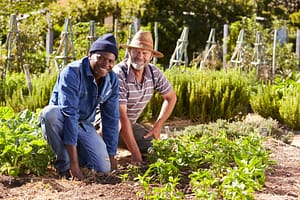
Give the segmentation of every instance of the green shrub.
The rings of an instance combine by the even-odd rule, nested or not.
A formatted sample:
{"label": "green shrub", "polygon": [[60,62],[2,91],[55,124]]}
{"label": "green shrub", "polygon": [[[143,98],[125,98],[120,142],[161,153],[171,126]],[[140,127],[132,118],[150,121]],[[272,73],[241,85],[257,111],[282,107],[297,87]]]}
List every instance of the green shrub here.
{"label": "green shrub", "polygon": [[251,94],[250,102],[251,106],[255,113],[259,114],[265,118],[269,118],[270,117],[287,126],[292,129],[300,129],[300,110],[299,103],[300,95],[299,97],[300,88],[297,81],[298,75],[291,76],[283,80],[279,78],[275,79],[275,83],[273,85],[269,84],[265,85],[266,84],[258,84],[255,92]]}
{"label": "green shrub", "polygon": [[33,113],[25,109],[22,113],[14,114],[13,108],[5,107],[0,107],[0,152],[0,174],[8,174],[12,176],[16,177],[22,174],[31,174],[40,175],[44,174],[49,163],[54,159],[54,155],[46,142],[43,138],[40,127],[38,125],[38,117],[36,113]]}
{"label": "green shrub", "polygon": [[269,118],[270,117],[279,121],[282,122],[279,111],[279,106],[280,108],[279,102],[280,98],[281,98],[279,93],[282,91],[275,89],[277,88],[272,85],[269,84],[267,85],[262,84],[257,86],[257,91],[251,95],[250,101],[251,107],[252,108],[254,112],[259,114],[265,118]]}
{"label": "green shrub", "polygon": [[28,88],[25,78],[25,75],[22,73],[15,73],[7,75],[4,81],[5,85],[4,84],[5,90],[5,102],[2,102],[2,105],[12,107],[17,112],[27,109],[34,111],[37,109],[42,108],[48,104],[52,90],[56,80],[57,72],[48,71],[38,76],[33,75],[31,78],[32,89],[31,94]]}
{"label": "green shrub", "polygon": [[[195,121],[206,122],[214,121],[220,118],[225,119],[232,119],[246,115],[248,107],[250,95],[248,86],[252,80],[251,77],[236,71],[201,71],[195,68],[188,68],[184,73],[177,71],[179,70],[175,68],[171,70],[167,70],[164,72],[169,80],[177,96],[177,101],[171,117],[187,118]],[[151,100],[141,118],[142,119],[154,119],[159,114],[162,101],[160,95],[155,94]]]}
{"label": "green shrub", "polygon": [[279,100],[280,104],[279,112],[284,124],[293,129],[295,129],[299,130],[300,128],[300,88],[298,85],[294,84],[289,87],[284,91],[283,97],[280,101]]}
{"label": "green shrub", "polygon": [[[154,199],[159,199],[166,191],[168,187],[168,193],[174,195],[173,199],[179,198],[182,192],[180,187],[173,187],[189,181],[191,191],[191,196],[201,199],[252,199],[255,191],[261,189],[265,182],[265,169],[274,162],[270,160],[269,153],[263,146],[263,142],[264,138],[261,134],[261,130],[249,121],[239,121],[231,123],[225,120],[217,120],[215,123],[203,124],[195,126],[189,126],[184,130],[173,133],[173,137],[163,140],[157,140],[153,141],[153,148],[148,156],[148,160],[151,164],[143,175],[139,175],[138,179],[144,189],[144,194],[145,198],[150,197]],[[273,121],[266,120],[264,125],[272,128]]]}

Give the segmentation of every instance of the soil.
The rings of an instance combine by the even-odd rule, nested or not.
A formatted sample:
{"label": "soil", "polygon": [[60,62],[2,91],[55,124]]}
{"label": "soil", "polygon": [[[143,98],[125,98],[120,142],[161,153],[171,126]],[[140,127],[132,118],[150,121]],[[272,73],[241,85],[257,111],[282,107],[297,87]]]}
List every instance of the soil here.
{"label": "soil", "polygon": [[[131,181],[122,181],[121,175],[126,173],[126,169],[132,165],[129,164],[130,158],[130,153],[125,150],[119,149],[119,153],[117,158],[118,162],[118,169],[109,174],[103,174],[95,173],[91,171],[83,169],[86,179],[82,181],[73,181],[58,177],[54,169],[50,165],[46,174],[40,177],[30,175],[17,178],[4,175],[0,176],[0,199],[65,199],[86,199],[121,200],[144,199],[137,195],[142,189],[137,182]],[[271,156],[277,163],[266,171],[266,183],[261,191],[256,192],[255,199],[260,200],[295,200],[300,199],[300,134],[294,136],[294,142],[290,145],[284,143],[280,141],[270,138],[265,142],[265,147],[272,152]],[[176,126],[182,125],[176,122]],[[169,126],[175,125],[169,122]],[[187,124],[182,123],[183,126]]]}

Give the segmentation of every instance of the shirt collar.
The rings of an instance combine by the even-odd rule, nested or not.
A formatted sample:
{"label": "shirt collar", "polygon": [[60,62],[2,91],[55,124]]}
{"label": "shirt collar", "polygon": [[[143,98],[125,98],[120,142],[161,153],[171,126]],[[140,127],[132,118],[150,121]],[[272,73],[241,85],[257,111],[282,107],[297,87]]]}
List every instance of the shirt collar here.
{"label": "shirt collar", "polygon": [[89,60],[88,56],[86,56],[85,58],[84,56],[82,63],[84,68],[85,68],[87,76],[92,76],[93,78],[93,76]]}

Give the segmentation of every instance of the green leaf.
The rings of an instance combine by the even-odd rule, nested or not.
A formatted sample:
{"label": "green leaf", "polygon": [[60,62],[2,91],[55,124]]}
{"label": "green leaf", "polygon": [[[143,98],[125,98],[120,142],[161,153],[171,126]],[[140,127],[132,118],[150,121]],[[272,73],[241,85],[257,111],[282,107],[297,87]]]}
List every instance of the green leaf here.
{"label": "green leaf", "polygon": [[12,119],[14,116],[14,110],[10,107],[0,107],[0,117],[1,121],[4,120]]}

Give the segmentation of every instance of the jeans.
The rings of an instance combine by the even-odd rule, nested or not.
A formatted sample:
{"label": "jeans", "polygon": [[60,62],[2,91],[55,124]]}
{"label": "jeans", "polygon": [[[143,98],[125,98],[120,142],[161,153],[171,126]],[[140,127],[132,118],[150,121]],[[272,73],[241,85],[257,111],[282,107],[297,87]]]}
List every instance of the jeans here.
{"label": "jeans", "polygon": [[[90,169],[93,169],[98,172],[109,172],[111,168],[109,157],[106,147],[106,145],[101,137],[97,134],[95,129],[92,123],[88,120],[78,122],[78,132],[77,149],[79,165],[81,167],[86,167]],[[43,135],[46,140],[56,155],[56,160],[54,166],[60,174],[70,169],[70,160],[69,156],[62,139],[64,135],[63,132],[63,127],[64,117],[61,112],[59,106],[49,105],[43,109],[40,118],[42,130]]]}

